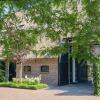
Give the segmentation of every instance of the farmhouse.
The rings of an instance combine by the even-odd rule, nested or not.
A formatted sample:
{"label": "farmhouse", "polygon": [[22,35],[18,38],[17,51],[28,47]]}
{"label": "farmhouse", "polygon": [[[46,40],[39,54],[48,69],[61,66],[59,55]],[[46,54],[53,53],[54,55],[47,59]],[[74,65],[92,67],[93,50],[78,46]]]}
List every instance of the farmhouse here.
{"label": "farmhouse", "polygon": [[[19,79],[21,74],[24,79],[26,76],[30,78],[32,77],[36,77],[41,76],[41,82],[46,83],[52,85],[64,85],[72,83],[83,82],[87,81],[87,66],[88,65],[84,64],[84,68],[79,66],[81,65],[79,64],[78,63],[74,58],[70,58],[70,62],[68,59],[69,59],[69,54],[68,53],[64,54],[63,54],[58,57],[51,57],[47,55],[40,57],[36,57],[32,54],[28,55],[27,56],[23,62],[22,63],[22,69],[19,64],[16,64],[12,62],[10,63],[9,72],[9,80],[13,80],[11,79],[15,77]],[[1,63],[5,66],[2,60]],[[42,44],[43,46],[43,43]]]}
{"label": "farmhouse", "polygon": [[[11,79],[15,77],[18,78],[20,78],[20,74],[21,74],[23,78],[27,77],[29,78],[41,76],[41,81],[42,83],[46,83],[52,85],[65,85],[75,83],[83,82],[87,82],[88,80],[88,69],[87,62],[86,62],[83,64],[81,64],[83,61],[79,63],[78,63],[77,59],[75,59],[69,56],[69,55],[71,52],[71,51],[68,53],[63,54],[58,57],[51,57],[47,55],[40,57],[36,57],[32,54],[28,55],[27,56],[23,62],[22,63],[22,69],[19,64],[16,64],[12,62],[10,63],[9,74],[10,72],[9,80],[13,80]],[[95,51],[94,53],[96,54],[100,54],[100,47],[99,45],[95,45]],[[5,60],[1,60],[1,63],[5,66],[4,62],[3,61]],[[67,40],[70,41],[70,38]]]}
{"label": "farmhouse", "polygon": [[[32,57],[32,55],[26,59],[22,65],[23,65],[23,67],[21,70],[20,65],[16,65],[16,76],[18,79],[21,72],[24,79],[26,75],[28,77],[33,77],[41,75],[41,80],[44,84],[45,83],[52,85],[64,85],[74,83],[82,82],[86,82],[88,80],[88,76],[87,72],[88,67],[86,62],[82,65],[81,63],[77,63],[79,62],[75,59],[69,56],[69,55],[71,52],[71,51],[68,53],[63,54],[58,57],[53,57],[47,56],[35,58]],[[70,37],[69,40],[67,41],[70,41]]]}

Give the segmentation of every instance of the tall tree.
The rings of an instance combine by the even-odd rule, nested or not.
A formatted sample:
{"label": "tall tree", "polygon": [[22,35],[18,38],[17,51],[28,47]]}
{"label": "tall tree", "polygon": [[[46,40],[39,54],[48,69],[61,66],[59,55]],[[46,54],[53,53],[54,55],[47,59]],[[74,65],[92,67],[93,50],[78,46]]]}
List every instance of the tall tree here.
{"label": "tall tree", "polygon": [[[79,60],[83,60],[83,59],[91,62],[92,63],[94,62],[96,66],[93,68],[96,70],[94,74],[94,92],[96,95],[100,95],[100,84],[99,73],[100,73],[98,69],[99,67],[99,57],[95,56],[92,51],[94,47],[94,44],[99,44],[100,42],[100,22],[99,24],[100,19],[99,15],[100,11],[100,0],[27,0],[29,1],[24,0],[18,1],[10,0],[6,0],[5,4],[4,1],[0,2],[2,4],[0,10],[1,19],[2,18],[8,13],[6,12],[23,11],[25,15],[35,23],[37,27],[37,29],[40,35],[43,34],[48,37],[53,41],[55,41],[58,43],[56,47],[52,48],[48,48],[45,52],[49,52],[48,51],[53,54],[55,54],[54,49],[59,53],[59,51],[64,52],[65,50],[65,46],[61,47],[60,46],[62,45],[58,45],[63,37],[68,37],[66,36],[70,33],[73,38],[72,46],[73,50],[72,56],[73,56],[79,59]],[[8,11],[8,8],[10,8],[10,10]],[[2,26],[2,22],[0,25],[1,26]],[[67,44],[66,49],[68,46]]]}
{"label": "tall tree", "polygon": [[[24,12],[16,12],[16,9],[14,5],[14,8],[11,0],[11,2],[7,1],[6,1],[4,5],[3,3],[5,2],[0,2],[2,7],[0,7],[4,10],[0,13],[1,14],[0,19],[1,23],[0,24],[1,24],[0,33],[0,42],[1,46],[3,49],[2,54],[4,58],[5,56],[6,62],[6,72],[5,70],[6,81],[10,80],[9,79],[9,65],[12,60],[16,60],[16,63],[20,63],[21,66],[20,67],[22,70],[22,59],[27,53],[31,51],[33,46],[36,44],[37,40],[38,32],[36,28],[35,29],[33,25],[32,25],[33,23],[28,20],[30,19],[26,19],[26,16],[24,16]],[[20,75],[22,79],[22,75],[20,73]],[[26,27],[25,25],[26,25],[28,26]],[[28,23],[26,24],[24,23]],[[10,8],[11,7],[13,8]]]}

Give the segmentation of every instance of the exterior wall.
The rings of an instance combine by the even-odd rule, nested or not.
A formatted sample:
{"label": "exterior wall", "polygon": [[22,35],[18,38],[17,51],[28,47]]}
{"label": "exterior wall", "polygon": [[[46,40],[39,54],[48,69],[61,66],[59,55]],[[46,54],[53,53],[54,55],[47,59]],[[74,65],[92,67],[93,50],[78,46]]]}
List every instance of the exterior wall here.
{"label": "exterior wall", "polygon": [[[42,83],[46,83],[52,85],[57,85],[58,83],[58,62],[57,58],[35,58],[37,59],[33,58],[35,59],[30,59],[26,60],[23,64],[23,73],[22,74],[24,79],[25,75],[28,75],[26,76],[31,77],[35,75],[38,76],[36,75],[41,75],[41,81]],[[41,72],[41,66],[43,65],[48,65],[49,67],[49,72]],[[31,73],[29,72],[30,73],[26,72],[25,74],[24,70],[24,66],[31,66]],[[20,71],[19,65],[17,65],[16,70],[16,77],[19,78],[19,74],[20,72],[19,69]]]}

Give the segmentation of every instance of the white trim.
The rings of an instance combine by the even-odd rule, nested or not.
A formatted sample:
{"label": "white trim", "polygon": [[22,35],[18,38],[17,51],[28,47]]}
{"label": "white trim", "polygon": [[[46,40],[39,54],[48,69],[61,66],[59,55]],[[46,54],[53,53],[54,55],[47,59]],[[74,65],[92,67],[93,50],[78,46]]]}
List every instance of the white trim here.
{"label": "white trim", "polygon": [[75,59],[73,57],[72,63],[73,61],[72,66],[73,77],[72,80],[73,78],[73,83],[77,82],[76,81],[76,68],[75,63]]}

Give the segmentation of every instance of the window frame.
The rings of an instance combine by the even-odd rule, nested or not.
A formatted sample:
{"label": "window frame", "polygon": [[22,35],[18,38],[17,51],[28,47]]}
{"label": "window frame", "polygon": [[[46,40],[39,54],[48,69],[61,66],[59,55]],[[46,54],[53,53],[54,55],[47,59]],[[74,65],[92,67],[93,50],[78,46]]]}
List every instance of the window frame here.
{"label": "window frame", "polygon": [[32,70],[30,65],[25,65],[24,68],[24,72],[27,73],[31,72],[31,70]]}
{"label": "window frame", "polygon": [[40,68],[40,72],[43,73],[49,73],[50,69],[49,71],[49,65],[41,65]]}

